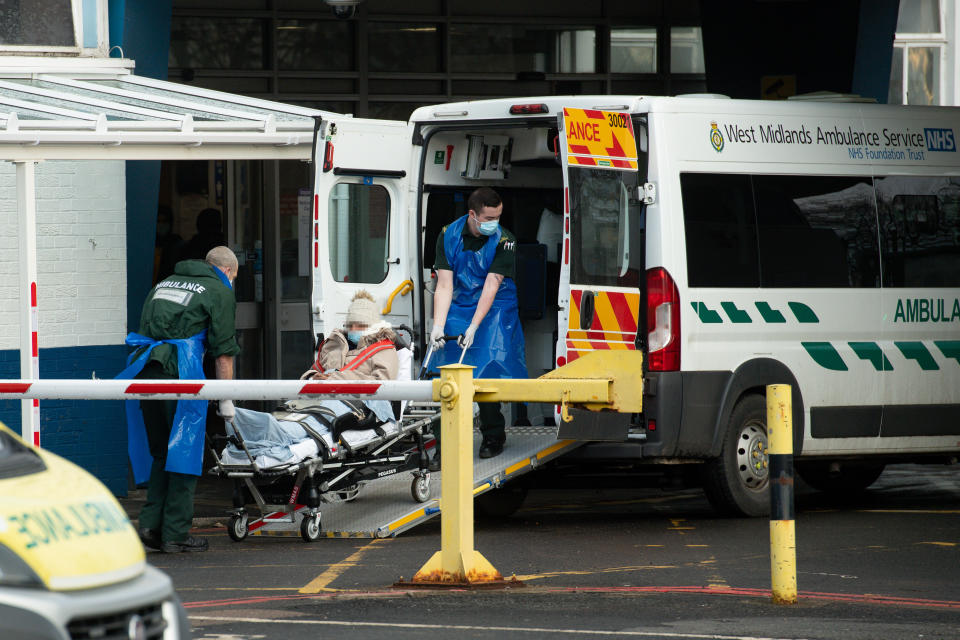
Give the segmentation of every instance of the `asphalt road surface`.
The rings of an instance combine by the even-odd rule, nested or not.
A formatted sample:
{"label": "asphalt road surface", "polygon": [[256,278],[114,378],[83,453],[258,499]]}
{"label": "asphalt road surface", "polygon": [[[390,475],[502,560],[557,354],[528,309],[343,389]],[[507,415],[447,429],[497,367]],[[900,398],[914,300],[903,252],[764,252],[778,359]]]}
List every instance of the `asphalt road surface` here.
{"label": "asphalt road surface", "polygon": [[[513,518],[477,522],[474,546],[505,576],[515,576],[524,586],[495,591],[422,591],[392,587],[400,578],[409,579],[441,545],[438,519],[392,539],[324,539],[308,545],[298,538],[250,537],[239,544],[231,541],[222,527],[198,531],[211,541],[209,553],[173,555],[149,554],[147,559],[170,574],[188,610],[196,639],[221,640],[308,638],[366,639],[399,638],[655,638],[724,639],[729,638],[960,639],[960,468],[904,465],[889,468],[871,489],[855,499],[837,501],[810,490],[798,489],[796,526],[799,603],[779,606],[771,602],[768,520],[718,518],[698,490],[534,490]],[[362,509],[362,496],[353,505]]]}

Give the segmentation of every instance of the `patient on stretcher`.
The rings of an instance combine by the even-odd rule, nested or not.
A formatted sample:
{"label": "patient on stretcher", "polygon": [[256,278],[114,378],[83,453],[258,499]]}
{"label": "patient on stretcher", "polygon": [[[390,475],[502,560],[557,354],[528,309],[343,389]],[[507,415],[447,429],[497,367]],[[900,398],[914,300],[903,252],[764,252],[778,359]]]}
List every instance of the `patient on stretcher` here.
{"label": "patient on stretcher", "polygon": [[[259,412],[238,411],[235,425],[259,468],[298,461],[318,454],[320,446],[311,451],[310,442],[321,441],[327,457],[339,457],[390,437],[400,431],[393,404],[385,400],[349,401],[325,399],[298,399],[287,401],[282,409],[269,414],[251,415]],[[410,379],[412,352],[400,340],[389,324],[382,321],[376,302],[368,292],[359,290],[350,304],[343,329],[336,329],[320,344],[314,364],[300,378],[304,380],[369,380]],[[224,451],[224,457],[248,462],[247,455],[231,443]]]}

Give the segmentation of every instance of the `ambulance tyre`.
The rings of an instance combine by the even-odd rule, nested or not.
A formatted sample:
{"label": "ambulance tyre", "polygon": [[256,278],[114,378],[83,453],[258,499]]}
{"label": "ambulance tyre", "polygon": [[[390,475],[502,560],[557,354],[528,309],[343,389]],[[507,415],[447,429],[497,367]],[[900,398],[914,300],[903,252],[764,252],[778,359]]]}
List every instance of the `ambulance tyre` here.
{"label": "ambulance tyre", "polygon": [[428,473],[423,475],[414,475],[411,484],[411,494],[414,500],[419,503],[424,503],[430,499],[430,482]]}
{"label": "ambulance tyre", "polygon": [[769,515],[768,466],[766,419],[766,401],[763,395],[752,394],[744,396],[737,401],[726,425],[720,456],[706,463],[704,470],[703,486],[708,499],[717,511],[726,515],[755,517]]}
{"label": "ambulance tyre", "polygon": [[874,462],[849,462],[814,461],[797,464],[797,473],[806,483],[817,490],[837,496],[848,496],[855,495],[866,489],[878,479],[885,467],[884,463]]}
{"label": "ambulance tyre", "polygon": [[523,486],[512,486],[508,485],[483,493],[475,499],[475,510],[478,515],[491,519],[499,519],[506,518],[514,514],[521,506],[527,495],[528,489]]}
{"label": "ambulance tyre", "polygon": [[306,542],[313,542],[320,538],[320,520],[319,516],[304,515],[301,521],[300,530],[301,538]]}
{"label": "ambulance tyre", "polygon": [[227,530],[229,536],[234,542],[239,542],[245,539],[249,533],[246,516],[235,515],[230,518],[228,523]]}

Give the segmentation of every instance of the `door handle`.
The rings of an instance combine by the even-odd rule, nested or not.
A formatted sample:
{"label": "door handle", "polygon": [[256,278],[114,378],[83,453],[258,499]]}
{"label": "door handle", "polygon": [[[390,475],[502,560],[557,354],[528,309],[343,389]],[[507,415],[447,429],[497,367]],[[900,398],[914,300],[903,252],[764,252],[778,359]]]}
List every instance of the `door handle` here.
{"label": "door handle", "polygon": [[584,291],[581,298],[580,307],[580,330],[589,330],[593,321],[595,308],[594,291]]}

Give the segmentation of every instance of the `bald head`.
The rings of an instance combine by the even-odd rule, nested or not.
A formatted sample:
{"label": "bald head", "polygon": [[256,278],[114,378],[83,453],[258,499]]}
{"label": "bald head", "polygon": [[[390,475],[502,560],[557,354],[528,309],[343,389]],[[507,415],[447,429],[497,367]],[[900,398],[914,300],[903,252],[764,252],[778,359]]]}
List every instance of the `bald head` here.
{"label": "bald head", "polygon": [[231,249],[225,246],[216,246],[207,253],[205,261],[210,265],[218,267],[227,277],[231,282],[236,278],[238,267],[238,261],[236,256]]}

